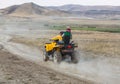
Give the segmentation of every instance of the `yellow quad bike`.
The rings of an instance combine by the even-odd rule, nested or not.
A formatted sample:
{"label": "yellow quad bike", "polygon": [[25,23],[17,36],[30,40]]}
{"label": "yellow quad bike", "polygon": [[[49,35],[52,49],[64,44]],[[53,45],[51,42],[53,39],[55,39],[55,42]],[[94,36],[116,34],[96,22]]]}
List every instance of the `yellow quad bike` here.
{"label": "yellow quad bike", "polygon": [[55,63],[59,63],[63,60],[67,58],[65,57],[70,57],[71,61],[72,62],[77,63],[78,61],[78,60],[75,56],[76,53],[74,49],[78,46],[72,41],[70,44],[66,45],[63,44],[65,43],[61,43],[57,40],[52,40],[52,42],[50,43],[45,43],[43,54],[43,60],[46,61],[51,60],[55,62]]}

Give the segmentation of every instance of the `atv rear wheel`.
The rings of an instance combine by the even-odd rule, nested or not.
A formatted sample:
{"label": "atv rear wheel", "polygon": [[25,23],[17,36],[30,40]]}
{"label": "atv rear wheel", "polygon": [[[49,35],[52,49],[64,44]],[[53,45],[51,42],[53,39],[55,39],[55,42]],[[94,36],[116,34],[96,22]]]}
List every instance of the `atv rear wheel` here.
{"label": "atv rear wheel", "polygon": [[60,63],[62,59],[62,56],[60,52],[59,51],[55,51],[53,55],[53,59],[54,63]]}
{"label": "atv rear wheel", "polygon": [[76,51],[74,51],[71,56],[71,61],[74,63],[78,63],[79,59],[77,55],[78,55],[78,52]]}

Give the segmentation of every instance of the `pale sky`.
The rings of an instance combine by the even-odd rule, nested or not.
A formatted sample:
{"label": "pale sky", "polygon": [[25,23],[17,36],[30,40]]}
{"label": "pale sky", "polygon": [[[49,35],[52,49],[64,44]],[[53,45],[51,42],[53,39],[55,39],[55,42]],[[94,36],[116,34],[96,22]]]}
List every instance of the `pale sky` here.
{"label": "pale sky", "polygon": [[87,5],[107,5],[120,6],[120,0],[0,0],[0,8],[3,8],[14,5],[17,5],[29,2],[33,2],[41,6],[58,6],[68,4],[72,4]]}

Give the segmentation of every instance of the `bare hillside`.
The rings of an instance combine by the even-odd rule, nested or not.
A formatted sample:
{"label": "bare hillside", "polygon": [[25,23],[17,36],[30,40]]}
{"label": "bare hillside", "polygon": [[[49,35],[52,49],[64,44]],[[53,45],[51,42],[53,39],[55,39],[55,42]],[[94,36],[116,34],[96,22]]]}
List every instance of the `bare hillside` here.
{"label": "bare hillside", "polygon": [[1,14],[8,15],[16,16],[20,16],[35,15],[40,15],[51,16],[55,15],[56,16],[67,16],[68,14],[66,12],[62,11],[55,10],[46,8],[33,3],[23,3],[25,4],[11,6],[7,8],[3,9],[0,10]]}

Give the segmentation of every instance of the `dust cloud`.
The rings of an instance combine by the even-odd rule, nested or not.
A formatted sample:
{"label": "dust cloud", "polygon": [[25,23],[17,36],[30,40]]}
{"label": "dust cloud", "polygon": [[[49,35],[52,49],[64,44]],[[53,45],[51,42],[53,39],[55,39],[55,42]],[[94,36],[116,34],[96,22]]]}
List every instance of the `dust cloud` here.
{"label": "dust cloud", "polygon": [[83,78],[94,81],[99,83],[106,84],[117,84],[120,80],[119,81],[120,75],[120,69],[119,64],[120,66],[120,61],[118,59],[112,58],[99,57],[92,59],[88,59],[89,57],[87,59],[84,57],[85,55],[84,53],[80,52],[78,56],[80,56],[80,59],[78,64],[71,64],[63,62],[58,66],[63,70],[65,70],[65,71],[73,74],[81,78]]}

